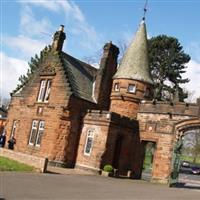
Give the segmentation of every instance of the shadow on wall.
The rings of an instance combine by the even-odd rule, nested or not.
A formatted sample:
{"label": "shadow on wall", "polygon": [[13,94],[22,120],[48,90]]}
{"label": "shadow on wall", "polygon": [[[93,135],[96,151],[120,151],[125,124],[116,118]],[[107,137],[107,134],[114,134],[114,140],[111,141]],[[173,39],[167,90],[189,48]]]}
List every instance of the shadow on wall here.
{"label": "shadow on wall", "polygon": [[106,146],[106,149],[101,159],[101,164],[100,168],[103,169],[103,167],[107,164],[108,164],[112,165],[114,169],[117,169],[118,176],[126,176],[129,171],[131,171],[130,179],[131,178],[138,179],[141,177],[143,161],[143,153],[142,149],[143,147],[140,141],[139,130],[138,126],[135,126],[134,129],[123,129],[122,128],[123,132],[119,132],[120,128],[113,130],[111,126],[109,130]]}

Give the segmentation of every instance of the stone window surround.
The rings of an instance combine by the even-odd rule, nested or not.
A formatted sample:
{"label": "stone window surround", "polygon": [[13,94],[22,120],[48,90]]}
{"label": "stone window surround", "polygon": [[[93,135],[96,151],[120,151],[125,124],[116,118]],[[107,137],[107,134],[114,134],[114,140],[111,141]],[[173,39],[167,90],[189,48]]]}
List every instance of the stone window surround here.
{"label": "stone window surround", "polygon": [[37,102],[42,102],[47,103],[49,99],[50,92],[52,83],[52,79],[41,79],[40,82],[39,92],[38,93]]}
{"label": "stone window surround", "polygon": [[[135,84],[129,83],[128,85],[127,92],[130,93],[135,94],[137,89],[137,85]],[[129,88],[132,86],[133,86],[133,89]]]}
{"label": "stone window surround", "polygon": [[[33,146],[40,147],[40,144],[42,143],[38,143],[40,134],[42,136],[44,132],[44,128],[45,122],[44,120],[40,120],[34,119],[33,121],[32,119],[32,124],[31,128],[30,133],[28,144],[28,145]],[[34,141],[35,142],[31,142],[32,137],[33,133],[33,129],[34,130],[36,131],[36,135],[34,139],[33,137]],[[36,122],[36,126],[34,128],[34,122]]]}
{"label": "stone window surround", "polygon": [[15,134],[17,126],[17,120],[13,120],[12,128],[10,138],[15,137]]}
{"label": "stone window surround", "polygon": [[[87,136],[86,137],[84,151],[84,155],[89,156],[90,156],[92,151],[94,139],[94,129],[89,129],[87,132]],[[87,152],[88,148],[88,145],[90,145],[89,148],[89,152]]]}
{"label": "stone window surround", "polygon": [[117,83],[114,83],[114,91],[118,92],[119,90],[120,92],[120,86],[119,82],[115,82]]}

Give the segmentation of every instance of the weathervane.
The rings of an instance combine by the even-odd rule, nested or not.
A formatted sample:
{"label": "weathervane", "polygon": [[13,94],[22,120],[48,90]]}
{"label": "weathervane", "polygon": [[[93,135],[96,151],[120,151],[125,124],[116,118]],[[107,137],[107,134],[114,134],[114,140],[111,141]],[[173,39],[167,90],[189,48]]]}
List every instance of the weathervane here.
{"label": "weathervane", "polygon": [[145,16],[147,11],[147,8],[148,0],[146,0],[144,7],[143,11],[144,10],[143,18],[141,19],[145,20]]}

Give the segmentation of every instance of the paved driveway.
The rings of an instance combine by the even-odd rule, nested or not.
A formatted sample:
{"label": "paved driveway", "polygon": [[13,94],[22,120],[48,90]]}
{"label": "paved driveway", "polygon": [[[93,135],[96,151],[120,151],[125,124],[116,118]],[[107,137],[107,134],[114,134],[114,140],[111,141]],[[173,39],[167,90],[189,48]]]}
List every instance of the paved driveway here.
{"label": "paved driveway", "polygon": [[126,200],[128,199],[133,200],[186,200],[190,199],[195,200],[200,199],[200,190],[196,189],[169,188],[164,185],[148,183],[147,182],[125,179],[108,178],[100,176],[84,175],[71,175],[49,174],[25,173],[12,173],[2,172],[0,175],[0,198],[4,198],[7,200],[59,200],[78,199],[80,200],[89,199],[93,200],[98,199],[107,200],[105,199],[114,200],[112,199],[119,200],[119,199]]}

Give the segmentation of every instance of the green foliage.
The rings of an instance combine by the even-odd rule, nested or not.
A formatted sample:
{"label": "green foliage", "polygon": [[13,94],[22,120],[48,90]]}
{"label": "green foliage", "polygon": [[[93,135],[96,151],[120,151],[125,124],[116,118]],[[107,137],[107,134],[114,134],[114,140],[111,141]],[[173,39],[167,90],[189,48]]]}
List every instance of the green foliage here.
{"label": "green foliage", "polygon": [[112,165],[106,164],[103,169],[103,171],[109,172],[113,172],[113,169]]}
{"label": "green foliage", "polygon": [[39,66],[39,65],[41,61],[47,54],[51,49],[51,46],[46,46],[43,51],[40,52],[40,56],[39,57],[36,53],[34,59],[32,56],[30,62],[28,63],[29,67],[27,71],[26,75],[21,75],[18,80],[19,80],[20,83],[18,84],[16,88],[12,93],[15,93],[16,92],[24,86],[31,78],[34,73],[38,70]]}
{"label": "green foliage", "polygon": [[189,82],[189,79],[182,78],[182,75],[186,72],[185,69],[188,68],[184,65],[190,61],[190,56],[183,51],[183,47],[179,43],[178,39],[164,35],[160,35],[152,38],[148,41],[149,50],[149,54],[150,68],[153,79],[155,83],[155,91],[154,98],[158,100],[172,100],[172,96],[174,96],[177,91],[179,98],[179,100],[182,101],[187,98],[187,94],[183,90],[180,85]]}
{"label": "green foliage", "polygon": [[9,159],[5,157],[1,157],[0,155],[0,171],[24,171],[28,172],[29,171],[33,171],[34,169],[33,167],[25,164],[20,163],[16,161]]}

